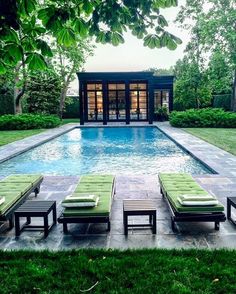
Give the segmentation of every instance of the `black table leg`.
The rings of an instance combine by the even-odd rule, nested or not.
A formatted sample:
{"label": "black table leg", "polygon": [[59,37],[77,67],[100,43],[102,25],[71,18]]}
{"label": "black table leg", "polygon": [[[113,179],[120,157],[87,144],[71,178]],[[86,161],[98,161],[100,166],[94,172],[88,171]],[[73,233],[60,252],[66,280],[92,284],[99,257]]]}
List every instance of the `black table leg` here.
{"label": "black table leg", "polygon": [[153,220],[153,216],[151,215],[149,215],[149,223],[152,224]]}
{"label": "black table leg", "polygon": [[66,235],[68,232],[68,227],[66,222],[63,222],[63,231]]}
{"label": "black table leg", "polygon": [[57,222],[57,218],[56,207],[56,203],[53,208],[53,223],[56,224]]}
{"label": "black table leg", "polygon": [[123,216],[123,220],[124,230],[124,234],[127,235],[128,235],[128,217],[126,213],[124,213]]}
{"label": "black table leg", "polygon": [[18,215],[15,215],[15,235],[18,236],[20,235],[20,219]]}
{"label": "black table leg", "polygon": [[44,237],[46,238],[48,235],[49,230],[48,223],[48,215],[46,216],[44,216]]}
{"label": "black table leg", "polygon": [[229,199],[227,197],[227,219],[229,219],[230,221],[231,217],[231,204]]}
{"label": "black table leg", "polygon": [[30,218],[29,216],[25,218],[27,219],[26,224],[30,224],[31,222],[31,217]]}
{"label": "black table leg", "polygon": [[153,217],[153,234],[156,234],[156,212],[154,212],[153,215],[152,219]]}

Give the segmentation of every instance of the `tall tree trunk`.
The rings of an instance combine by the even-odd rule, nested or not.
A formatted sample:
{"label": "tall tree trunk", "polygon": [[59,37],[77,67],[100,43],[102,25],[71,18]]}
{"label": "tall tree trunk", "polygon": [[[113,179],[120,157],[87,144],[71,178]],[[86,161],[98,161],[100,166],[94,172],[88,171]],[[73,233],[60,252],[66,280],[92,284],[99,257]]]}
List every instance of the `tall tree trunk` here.
{"label": "tall tree trunk", "polygon": [[234,76],[233,89],[233,93],[231,103],[231,109],[236,112],[236,68],[234,71]]}
{"label": "tall tree trunk", "polygon": [[60,115],[61,120],[63,116],[63,114],[65,103],[66,96],[69,84],[68,81],[65,83],[64,83],[61,91],[60,98],[60,109],[59,107]]}
{"label": "tall tree trunk", "polygon": [[[24,60],[22,60],[22,63],[16,66],[15,70],[14,87],[14,110],[15,114],[21,114],[22,112],[21,99],[23,96],[25,92],[26,88],[26,72]],[[23,68],[23,84],[21,88],[19,88],[18,83],[19,85],[20,79],[20,71],[21,65]]]}

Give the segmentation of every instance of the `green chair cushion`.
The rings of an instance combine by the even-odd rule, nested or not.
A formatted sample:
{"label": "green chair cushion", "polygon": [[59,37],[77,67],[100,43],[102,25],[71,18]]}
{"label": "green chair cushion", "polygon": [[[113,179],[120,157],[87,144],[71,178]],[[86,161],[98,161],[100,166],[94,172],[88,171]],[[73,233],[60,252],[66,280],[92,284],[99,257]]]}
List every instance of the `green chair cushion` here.
{"label": "green chair cushion", "polygon": [[43,176],[38,174],[15,174],[13,175],[7,176],[7,177],[3,179],[0,183],[2,182],[15,183],[31,183],[33,185],[39,181],[43,179]]}
{"label": "green chair cushion", "polygon": [[[89,175],[87,176],[82,176],[80,181],[73,194],[71,194],[75,197],[79,197],[81,194],[81,198],[85,193],[93,194],[99,197],[99,201],[97,207],[85,208],[64,208],[63,215],[68,217],[72,216],[89,217],[96,216],[100,216],[104,217],[109,216],[111,208],[113,194],[112,193],[114,177],[112,176],[93,176]],[[99,178],[100,182],[96,182]],[[105,180],[102,182],[100,181]]]}
{"label": "green chair cushion", "polygon": [[22,193],[20,192],[8,192],[4,193],[4,195],[0,193],[1,195],[5,197],[5,201],[4,203],[0,205],[0,216],[3,216],[8,209],[19,199],[22,197]]}
{"label": "green chair cushion", "polygon": [[[32,188],[32,184],[30,183],[8,183],[0,182],[0,194],[2,194],[5,192],[12,192],[14,191],[19,192],[23,195],[24,194]],[[1,195],[3,196],[5,195]]]}
{"label": "green chair cushion", "polygon": [[[177,199],[180,195],[209,195],[209,193],[201,187],[190,175],[186,174],[159,174],[160,181],[163,191],[174,208],[177,212],[182,213],[195,213],[195,214],[199,213],[216,212],[220,212],[224,211],[224,207],[220,202],[217,206],[182,206]],[[185,177],[186,181],[183,181]],[[190,178],[191,177],[191,181]]]}
{"label": "green chair cushion", "polygon": [[164,181],[167,182],[165,181],[176,182],[185,182],[190,181],[190,183],[193,179],[191,175],[190,174],[182,173],[160,173],[159,176],[160,181]]}
{"label": "green chair cushion", "polygon": [[[213,212],[222,212],[224,211],[224,207],[223,205],[219,203],[218,205],[214,206],[182,206],[177,199],[180,195],[182,195],[186,194],[185,191],[168,191],[167,194],[167,196],[169,200],[174,207],[177,212],[182,213],[194,213]],[[188,195],[207,195],[209,194],[203,191],[202,192],[196,191],[193,190],[192,192],[188,192]]]}
{"label": "green chair cushion", "polygon": [[81,183],[83,184],[78,183],[80,184],[76,187],[75,192],[82,193],[93,193],[101,191],[102,192],[112,192],[113,183],[91,183],[93,184],[85,183]]}
{"label": "green chair cushion", "polygon": [[85,183],[90,183],[88,184],[97,183],[112,183],[114,178],[113,176],[109,175],[85,175],[87,176],[82,176],[80,180],[80,184]]}
{"label": "green chair cushion", "polygon": [[0,206],[0,215],[4,215],[7,210],[19,199],[25,194],[35,185],[41,180],[43,179],[43,176],[34,174],[30,175],[26,174],[26,175],[23,174],[19,175],[15,174],[7,177],[0,181],[0,195],[5,197],[5,202],[1,205]]}

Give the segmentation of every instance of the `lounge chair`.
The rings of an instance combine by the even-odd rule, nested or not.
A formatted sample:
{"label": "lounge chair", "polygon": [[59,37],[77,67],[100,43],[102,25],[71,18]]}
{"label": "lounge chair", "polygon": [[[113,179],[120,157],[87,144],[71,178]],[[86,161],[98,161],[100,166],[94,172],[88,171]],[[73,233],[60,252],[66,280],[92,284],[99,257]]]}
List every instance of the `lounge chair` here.
{"label": "lounge chair", "polygon": [[[220,222],[224,222],[226,219],[224,212],[224,206],[219,202],[215,205],[204,205],[204,199],[208,196],[214,197],[205,190],[194,180],[190,174],[181,173],[177,174],[173,173],[160,173],[159,175],[160,189],[161,193],[167,201],[171,214],[171,222],[172,230],[176,232],[176,222],[215,222],[215,230],[219,230],[219,226]],[[180,204],[179,197],[184,195],[190,195],[190,197],[199,197],[195,199],[202,201],[198,204],[200,205],[186,206]]]}
{"label": "lounge chair", "polygon": [[23,174],[19,175],[11,175],[5,178],[0,181],[0,196],[3,197],[5,201],[0,205],[0,221],[9,221],[9,230],[14,226],[14,222],[13,215],[14,217],[14,212],[26,199],[30,194],[34,192],[36,197],[40,190],[40,185],[43,180],[43,176],[39,175],[26,175]]}
{"label": "lounge chair", "polygon": [[86,195],[94,195],[100,197],[97,206],[93,207],[68,208],[68,207],[64,209],[61,215],[58,219],[58,222],[63,224],[63,232],[68,234],[68,229],[67,224],[74,223],[107,223],[109,232],[110,228],[110,216],[112,200],[113,196],[115,193],[115,188],[114,177],[110,175],[85,175],[87,176],[82,176],[74,192],[70,197],[77,198],[82,198]]}

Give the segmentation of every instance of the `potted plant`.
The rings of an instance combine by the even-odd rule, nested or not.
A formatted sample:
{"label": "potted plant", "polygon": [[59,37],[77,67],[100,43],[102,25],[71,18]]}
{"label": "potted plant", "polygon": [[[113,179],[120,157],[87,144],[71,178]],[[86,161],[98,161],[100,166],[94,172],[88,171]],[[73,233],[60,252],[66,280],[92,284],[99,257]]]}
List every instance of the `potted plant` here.
{"label": "potted plant", "polygon": [[155,120],[160,121],[164,121],[168,120],[168,110],[166,106],[162,106],[164,107],[159,107],[155,110],[154,115]]}

